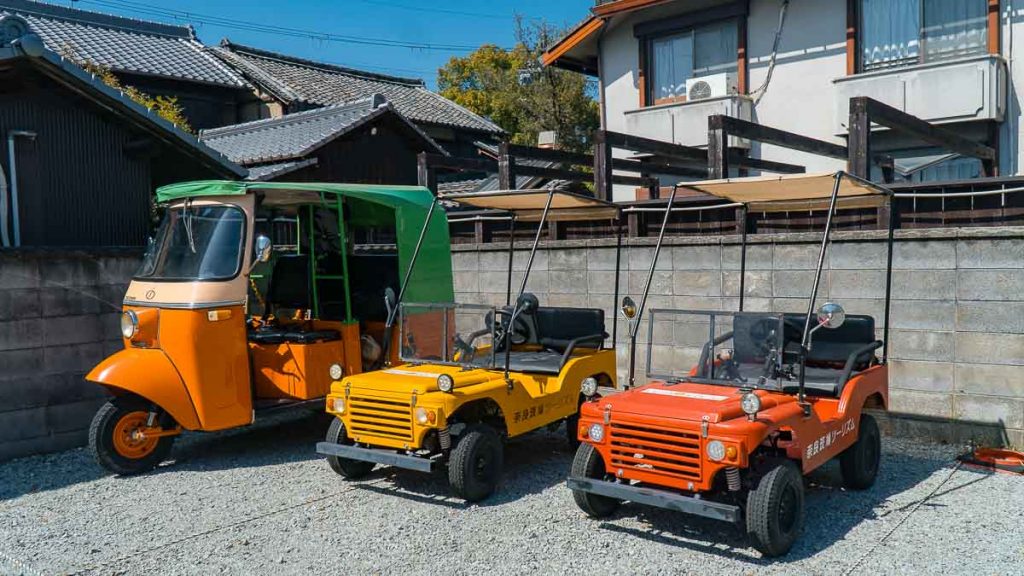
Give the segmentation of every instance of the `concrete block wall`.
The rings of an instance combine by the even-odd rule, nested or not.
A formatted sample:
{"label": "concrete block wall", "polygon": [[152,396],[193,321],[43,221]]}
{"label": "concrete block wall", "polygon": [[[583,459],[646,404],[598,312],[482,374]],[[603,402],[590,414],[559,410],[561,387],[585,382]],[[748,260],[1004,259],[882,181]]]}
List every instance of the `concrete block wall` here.
{"label": "concrete block wall", "polygon": [[[884,422],[891,432],[928,436],[950,442],[1005,442],[1024,448],[1024,227],[917,230],[898,231],[894,255],[890,345],[891,417]],[[653,280],[647,308],[737,310],[738,304],[740,253],[737,237],[667,238]],[[544,242],[536,258],[527,289],[539,296],[542,305],[599,307],[605,309],[609,333],[615,308],[615,245],[608,240]],[[745,309],[752,311],[805,312],[821,234],[752,235],[748,246]],[[882,232],[838,232],[827,254],[818,301],[835,300],[851,314],[873,314],[880,339],[884,325],[885,264],[886,246]],[[453,262],[457,302],[504,305],[508,246],[500,244],[454,246]],[[654,238],[629,239],[623,246],[619,293],[640,296],[653,253]],[[624,322],[618,322],[619,382],[624,381],[627,352]],[[516,254],[513,290],[518,288],[529,247],[522,244]],[[638,348],[638,376],[644,373],[645,351]],[[640,345],[646,342],[646,325],[640,326]]]}
{"label": "concrete block wall", "polygon": [[124,292],[130,277],[137,267],[140,254],[134,251],[115,251],[100,253],[44,251],[0,251],[0,461],[28,454],[60,450],[85,444],[88,425],[105,395],[100,388],[83,380],[83,375],[106,356],[121,347],[119,317]]}

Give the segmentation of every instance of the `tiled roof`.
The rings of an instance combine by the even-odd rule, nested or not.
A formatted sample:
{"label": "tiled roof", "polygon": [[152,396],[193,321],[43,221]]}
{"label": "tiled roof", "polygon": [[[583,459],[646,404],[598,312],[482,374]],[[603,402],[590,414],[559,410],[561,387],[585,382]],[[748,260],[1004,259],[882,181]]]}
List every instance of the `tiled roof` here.
{"label": "tiled roof", "polygon": [[421,81],[366,72],[338,66],[305,60],[235,44],[225,40],[221,45],[210,49],[251,80],[287,103],[297,102],[323,106],[350,101],[376,93],[383,94],[404,116],[417,123],[448,126],[494,134],[503,134],[502,129],[492,122],[427,89]]}
{"label": "tiled roof", "polygon": [[0,14],[15,13],[27,19],[33,31],[39,35],[50,50],[62,55],[72,50],[74,56],[108,68],[116,72],[171,78],[224,86],[243,88],[248,86],[242,77],[209,52],[196,38],[191,28],[132,19],[25,0],[0,0]]}
{"label": "tiled roof", "polygon": [[255,181],[267,181],[282,175],[287,174],[306,167],[315,165],[319,162],[316,157],[303,160],[295,160],[278,163],[250,167],[246,180]]}
{"label": "tiled roof", "polygon": [[385,114],[394,114],[401,119],[436,152],[442,152],[439,146],[425,134],[404,118],[380,95],[374,95],[369,98],[286,115],[278,118],[266,119],[203,131],[200,135],[201,141],[224,154],[233,161],[247,165],[298,159],[340,136]]}

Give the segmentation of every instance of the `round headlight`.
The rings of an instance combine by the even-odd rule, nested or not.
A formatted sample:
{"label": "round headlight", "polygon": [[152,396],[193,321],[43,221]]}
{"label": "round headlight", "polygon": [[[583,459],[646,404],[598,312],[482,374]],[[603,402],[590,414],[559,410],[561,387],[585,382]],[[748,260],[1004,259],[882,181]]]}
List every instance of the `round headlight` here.
{"label": "round headlight", "polygon": [[752,416],[758,413],[761,408],[761,401],[758,395],[752,392],[748,392],[743,395],[741,399],[741,408],[746,414]]}
{"label": "round headlight", "polygon": [[415,418],[418,424],[423,425],[432,424],[436,423],[437,415],[432,411],[421,407],[416,409],[415,414]]}
{"label": "round headlight", "polygon": [[592,424],[588,431],[588,437],[594,442],[599,442],[603,441],[604,435],[604,427],[600,424]]}
{"label": "round headlight", "polygon": [[440,374],[437,379],[437,385],[440,391],[448,393],[452,391],[454,387],[454,380],[450,375],[446,374]]}
{"label": "round headlight", "polygon": [[329,368],[329,375],[332,380],[340,380],[343,376],[343,369],[340,364],[334,363]]}
{"label": "round headlight", "polygon": [[138,327],[138,317],[134,311],[128,310],[123,313],[121,317],[120,323],[122,335],[126,339],[130,339],[137,333]]}
{"label": "round headlight", "polygon": [[592,396],[597,393],[598,386],[598,382],[596,378],[592,377],[588,377],[582,380],[581,386],[581,390],[582,394],[588,397]]}
{"label": "round headlight", "polygon": [[346,408],[345,403],[345,398],[333,398],[331,401],[331,407],[333,411],[338,414],[344,414]]}
{"label": "round headlight", "polygon": [[713,440],[706,445],[706,452],[709,459],[716,461],[722,460],[726,454],[726,450],[724,445],[721,441]]}

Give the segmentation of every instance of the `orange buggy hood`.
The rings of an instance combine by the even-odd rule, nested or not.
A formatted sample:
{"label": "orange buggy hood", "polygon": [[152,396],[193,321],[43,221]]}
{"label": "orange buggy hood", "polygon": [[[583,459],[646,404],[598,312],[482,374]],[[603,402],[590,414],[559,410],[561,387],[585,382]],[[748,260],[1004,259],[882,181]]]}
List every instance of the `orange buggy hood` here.
{"label": "orange buggy hood", "polygon": [[[739,388],[684,382],[669,385],[662,381],[656,381],[633,390],[604,398],[588,407],[598,412],[604,411],[606,406],[610,407],[611,414],[632,414],[636,416],[701,422],[706,417],[710,424],[745,417],[740,404],[742,393]],[[788,395],[759,391],[764,410],[796,399]]]}

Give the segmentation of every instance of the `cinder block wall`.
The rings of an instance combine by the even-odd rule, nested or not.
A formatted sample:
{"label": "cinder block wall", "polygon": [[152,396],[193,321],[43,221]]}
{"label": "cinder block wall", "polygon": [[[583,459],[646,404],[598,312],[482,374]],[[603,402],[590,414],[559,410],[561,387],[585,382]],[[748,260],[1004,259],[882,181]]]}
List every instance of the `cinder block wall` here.
{"label": "cinder block wall", "polygon": [[127,282],[137,267],[140,254],[136,251],[115,251],[100,253],[45,251],[0,251],[0,461],[28,454],[60,450],[85,444],[88,426],[103,397],[101,388],[84,382],[83,375],[107,355],[120,348],[119,313]]}
{"label": "cinder block wall", "polygon": [[[922,435],[950,442],[1001,441],[1024,447],[1024,227],[898,231],[895,249],[890,344],[891,370],[891,417],[884,422],[892,433]],[[736,236],[667,239],[653,281],[648,307],[706,310],[738,308],[740,252]],[[528,286],[545,305],[604,307],[611,333],[615,280],[615,243],[591,240],[542,243]],[[752,235],[747,257],[746,310],[805,312],[821,234]],[[884,325],[885,255],[884,234],[877,232],[838,232],[827,255],[818,301],[835,300],[851,314],[872,314],[876,319],[879,338]],[[457,302],[504,305],[507,244],[456,245],[453,261]],[[619,295],[640,295],[653,252],[654,238],[640,238],[624,243]],[[624,380],[627,352],[624,322],[619,321],[619,382]],[[519,243],[515,263],[516,271],[525,267],[528,246]],[[638,374],[644,374],[644,350],[638,349]],[[646,338],[646,326],[640,326],[641,344]],[[518,273],[513,287],[517,289],[521,277]]]}

